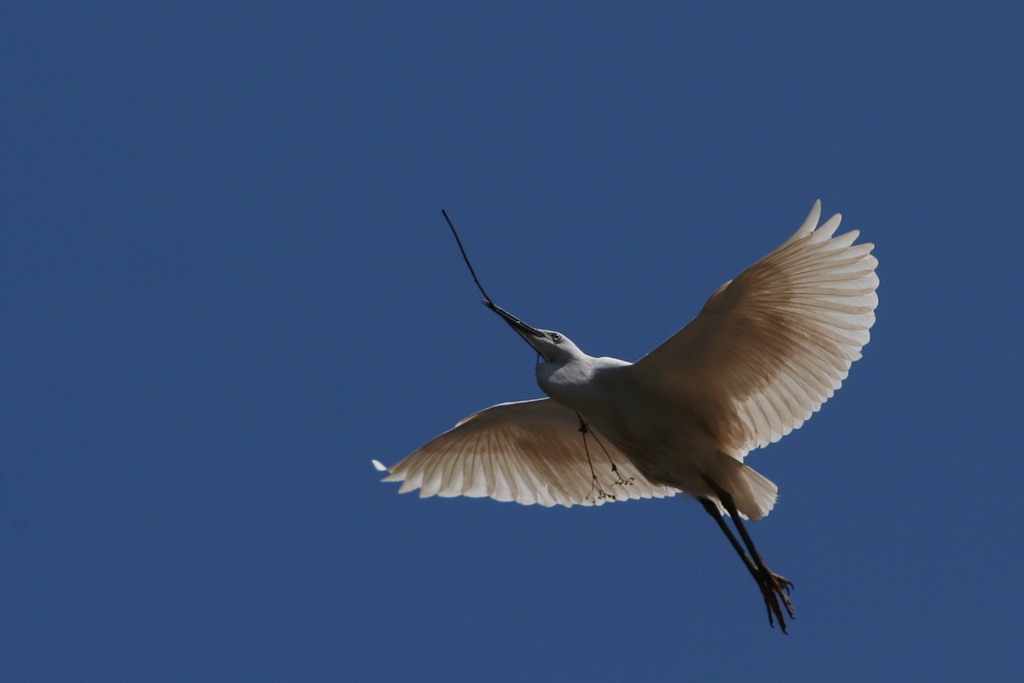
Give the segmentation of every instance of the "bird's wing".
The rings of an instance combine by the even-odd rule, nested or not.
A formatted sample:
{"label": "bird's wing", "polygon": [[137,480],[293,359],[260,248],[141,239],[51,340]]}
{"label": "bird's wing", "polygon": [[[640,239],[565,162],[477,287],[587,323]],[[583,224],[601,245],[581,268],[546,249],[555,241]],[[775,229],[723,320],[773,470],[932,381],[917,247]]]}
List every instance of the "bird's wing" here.
{"label": "bird's wing", "polygon": [[488,496],[496,500],[548,506],[596,505],[615,500],[672,496],[677,490],[649,483],[625,456],[592,430],[586,435],[587,447],[575,412],[548,399],[499,404],[470,416],[390,468],[384,468],[391,473],[382,481],[401,481],[400,494],[419,488],[421,497]]}
{"label": "bird's wing", "polygon": [[687,412],[698,415],[723,450],[740,459],[750,450],[773,442],[800,426],[837,390],[868,339],[877,303],[877,259],[871,255],[872,243],[853,245],[859,231],[833,236],[841,221],[839,213],[817,228],[821,208],[818,201],[794,236],[714,293],[694,320],[629,368],[634,378]]}

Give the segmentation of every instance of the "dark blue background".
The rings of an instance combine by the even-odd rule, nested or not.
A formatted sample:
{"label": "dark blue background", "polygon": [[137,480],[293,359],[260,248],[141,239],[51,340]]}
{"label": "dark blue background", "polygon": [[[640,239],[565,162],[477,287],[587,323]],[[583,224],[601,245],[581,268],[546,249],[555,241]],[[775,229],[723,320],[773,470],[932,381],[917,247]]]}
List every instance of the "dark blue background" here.
{"label": "dark blue background", "polygon": [[[389,3],[91,3],[9,3],[1,16],[0,285],[3,407],[2,524],[2,677],[7,680],[890,680],[1006,680],[1020,673],[1021,331],[1022,12],[1018,3]],[[683,325],[715,288],[788,237],[817,197],[878,247],[881,301],[871,343],[844,387],[805,427],[748,461],[782,488],[778,508],[752,531],[772,567],[795,580],[798,617],[788,638],[768,628],[755,586],[699,506],[677,499],[554,510],[477,500],[398,497],[370,466],[371,457],[391,464],[465,415],[497,402],[535,397],[533,355],[479,300],[438,211],[449,209],[494,300],[533,324],[566,332],[591,354],[635,359]]]}

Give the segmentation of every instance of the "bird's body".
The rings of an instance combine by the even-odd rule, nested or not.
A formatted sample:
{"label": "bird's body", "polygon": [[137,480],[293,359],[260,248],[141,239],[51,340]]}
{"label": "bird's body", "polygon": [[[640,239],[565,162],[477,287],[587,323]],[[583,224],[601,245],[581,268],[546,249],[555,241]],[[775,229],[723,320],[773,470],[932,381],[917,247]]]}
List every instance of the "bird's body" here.
{"label": "bird's body", "polygon": [[[627,458],[646,480],[695,496],[717,500],[717,496],[701,477],[706,474],[732,494],[740,511],[749,518],[758,519],[765,515],[775,501],[775,486],[731,456],[722,453],[710,428],[693,412],[685,413],[636,378],[632,363],[609,357],[593,358],[574,347],[573,355],[563,361],[538,362],[536,374],[539,386],[552,400],[576,412],[596,434],[596,438],[605,438]],[[759,488],[753,488],[747,477],[758,483],[767,482]],[[607,495],[615,496],[613,488]]]}
{"label": "bird's body", "polygon": [[[588,355],[560,333],[531,327],[486,299],[486,303],[538,352],[537,382],[549,399],[500,404],[468,418],[389,469],[385,481],[402,481],[401,493],[419,488],[421,496],[484,496],[529,504],[596,505],[612,500],[669,496],[681,491],[698,499],[727,536],[762,590],[770,618],[786,624],[779,600],[791,617],[787,580],[767,570],[742,524],[742,518],[761,519],[774,507],[778,487],[742,462],[749,451],[777,440],[799,426],[835,392],[868,339],[877,303],[877,260],[870,254],[873,244],[853,245],[858,231],[833,236],[841,220],[838,214],[818,227],[821,203],[816,203],[809,216],[790,239],[714,293],[695,319],[636,363]],[[747,549],[742,547],[722,519],[723,512],[732,518]]]}

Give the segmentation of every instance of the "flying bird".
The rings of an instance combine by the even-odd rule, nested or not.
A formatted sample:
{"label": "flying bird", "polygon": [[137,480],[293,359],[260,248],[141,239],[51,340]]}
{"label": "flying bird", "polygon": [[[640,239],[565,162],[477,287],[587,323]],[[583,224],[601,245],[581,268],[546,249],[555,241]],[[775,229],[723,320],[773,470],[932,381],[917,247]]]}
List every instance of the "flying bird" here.
{"label": "flying bird", "polygon": [[[487,307],[503,318],[539,355],[535,378],[548,398],[498,404],[469,417],[389,468],[373,460],[378,470],[390,472],[382,481],[402,482],[400,494],[418,489],[421,497],[467,496],[548,506],[599,505],[606,502],[684,494],[696,498],[726,536],[759,587],[772,626],[777,621],[784,633],[794,610],[788,596],[793,583],[768,569],[742,522],[762,519],[774,508],[778,486],[743,462],[747,454],[797,429],[838,389],[869,338],[877,302],[877,262],[870,243],[854,244],[859,231],[835,235],[842,217],[837,214],[819,226],[820,200],[797,231],[780,246],[718,289],[688,325],[636,362],[588,355],[564,334],[529,325],[493,303],[462,252]],[[724,518],[735,526],[739,539]]]}

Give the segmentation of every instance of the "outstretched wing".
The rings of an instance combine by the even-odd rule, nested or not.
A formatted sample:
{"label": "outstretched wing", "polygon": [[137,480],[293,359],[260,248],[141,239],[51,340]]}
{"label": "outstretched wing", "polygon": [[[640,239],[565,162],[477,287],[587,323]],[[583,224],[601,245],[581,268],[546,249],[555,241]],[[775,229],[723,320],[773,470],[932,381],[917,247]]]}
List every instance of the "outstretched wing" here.
{"label": "outstretched wing", "polygon": [[819,200],[797,232],[783,244],[715,292],[695,319],[629,369],[632,376],[682,409],[700,416],[723,450],[741,459],[751,449],[773,442],[801,425],[838,389],[869,338],[877,301],[877,259],[871,255],[872,243],[853,245],[859,231],[833,236],[842,219],[838,213],[816,229],[820,214]]}
{"label": "outstretched wing", "polygon": [[[400,494],[419,488],[421,497],[488,496],[496,500],[548,506],[597,505],[614,500],[672,496],[677,490],[651,483],[642,476],[624,455],[597,433],[587,434],[587,448],[575,412],[548,399],[499,404],[470,416],[387,470],[391,473],[382,481],[401,481]],[[588,448],[593,472],[587,458]]]}

